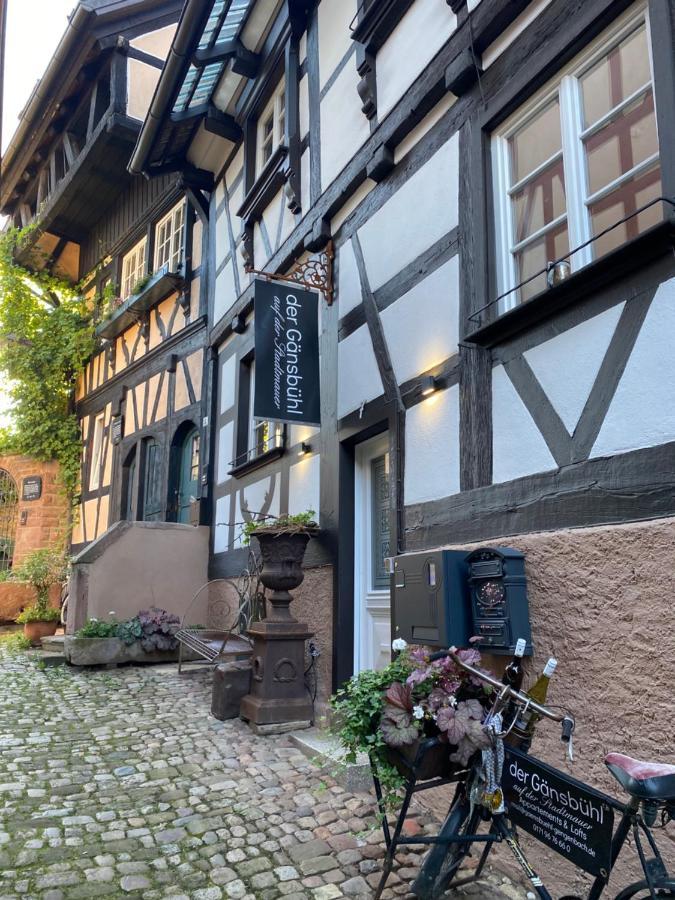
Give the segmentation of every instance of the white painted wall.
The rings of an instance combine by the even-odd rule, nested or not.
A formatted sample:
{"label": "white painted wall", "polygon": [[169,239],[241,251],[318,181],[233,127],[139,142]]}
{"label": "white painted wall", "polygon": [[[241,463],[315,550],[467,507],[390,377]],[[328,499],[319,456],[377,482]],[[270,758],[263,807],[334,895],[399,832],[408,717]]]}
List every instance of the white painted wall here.
{"label": "white painted wall", "polygon": [[377,89],[378,121],[382,121],[418,76],[455,31],[456,27],[456,18],[445,0],[416,0],[378,52],[376,69]]}
{"label": "white painted wall", "polygon": [[222,523],[228,523],[230,519],[230,497],[226,496],[218,499],[215,504],[214,525],[214,554],[225,552],[228,548],[228,540],[229,526]]}
{"label": "white painted wall", "polygon": [[228,473],[235,455],[234,448],[234,422],[230,421],[221,427],[218,434],[217,449],[217,483],[221,484],[228,480],[229,476]]}
{"label": "white painted wall", "polygon": [[318,518],[320,503],[320,454],[314,453],[299,459],[290,469],[289,486],[289,514],[293,515],[313,509]]}
{"label": "white painted wall", "polygon": [[143,121],[149,108],[160,74],[161,70],[135,59],[129,58],[127,62],[127,114],[132,118]]}
{"label": "white painted wall", "polygon": [[406,446],[404,484],[404,497],[406,505],[438,499],[458,493],[460,489],[459,444],[459,387],[455,385],[446,390],[438,392],[411,408],[406,415]]}
{"label": "white painted wall", "polygon": [[221,367],[219,408],[221,415],[227,412],[233,408],[235,403],[236,356],[232,355],[223,363]]}
{"label": "white painted wall", "polygon": [[457,225],[458,219],[458,137],[456,133],[416,172],[401,187],[362,227],[359,232],[371,288],[375,290],[391,278],[426,249]]}
{"label": "white painted wall", "polygon": [[503,366],[493,368],[492,379],[493,426],[493,483],[508,481],[539,472],[556,469],[556,464],[542,436],[529,413],[512,384]]}
{"label": "white painted wall", "polygon": [[364,324],[338,345],[338,417],[342,418],[350,412],[359,408],[362,404],[374,399],[384,393],[368,329]]}
{"label": "white painted wall", "polygon": [[403,382],[440,363],[458,351],[459,281],[458,257],[455,256],[433,272],[381,313],[384,331],[397,380]]}
{"label": "white painted wall", "polygon": [[355,57],[352,56],[321,102],[320,109],[321,153],[321,173],[322,189],[325,190],[355,154],[370,134],[369,122],[361,111],[361,105],[357,91],[357,85],[360,79],[356,68]]}
{"label": "white painted wall", "polygon": [[157,29],[134,38],[130,39],[129,45],[162,60],[166,60],[176,29],[176,25],[172,24],[161,28]]}
{"label": "white painted wall", "polygon": [[350,22],[355,18],[357,7],[356,0],[323,0],[318,7],[318,29],[320,88],[324,86],[347,51],[354,46],[349,28]]}
{"label": "white painted wall", "polygon": [[675,334],[675,278],[659,286],[613,399],[591,454],[595,456],[609,455],[660,444],[675,440],[675,367],[673,363],[673,342]]}
{"label": "white painted wall", "polygon": [[339,316],[343,316],[362,302],[361,285],[352,243],[348,240],[338,251],[338,290]]}
{"label": "white painted wall", "polygon": [[573,434],[592,388],[625,304],[621,303],[526,352],[524,356],[569,433]]}
{"label": "white painted wall", "polygon": [[230,308],[237,296],[234,278],[233,267],[232,261],[229,261],[216,278],[215,285],[213,323],[215,325]]}

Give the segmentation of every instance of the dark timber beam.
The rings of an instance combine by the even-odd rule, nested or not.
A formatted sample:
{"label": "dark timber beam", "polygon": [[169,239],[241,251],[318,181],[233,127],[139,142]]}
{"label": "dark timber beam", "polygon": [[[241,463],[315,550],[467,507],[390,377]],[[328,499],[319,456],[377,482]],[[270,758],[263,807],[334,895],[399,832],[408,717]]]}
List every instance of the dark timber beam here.
{"label": "dark timber beam", "polygon": [[260,56],[247,49],[239,39],[232,39],[215,44],[211,49],[197,50],[193,57],[193,64],[199,68],[212,63],[232,60],[232,68],[234,72],[248,78],[255,78],[259,72],[260,64]]}
{"label": "dark timber beam", "polygon": [[176,123],[185,123],[196,122],[203,118],[206,130],[235,143],[242,138],[242,129],[233,117],[219,110],[212,103],[208,102],[171,114],[171,122]]}

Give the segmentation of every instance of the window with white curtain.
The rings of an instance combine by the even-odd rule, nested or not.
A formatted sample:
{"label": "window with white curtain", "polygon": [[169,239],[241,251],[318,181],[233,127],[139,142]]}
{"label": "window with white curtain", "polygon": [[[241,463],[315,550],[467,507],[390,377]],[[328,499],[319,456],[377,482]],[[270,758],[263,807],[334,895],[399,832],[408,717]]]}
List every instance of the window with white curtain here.
{"label": "window with white curtain", "polygon": [[[499,312],[504,312],[544,290],[547,274],[538,274],[551,263],[567,256],[573,272],[629,241],[662,219],[661,203],[656,203],[634,215],[662,194],[647,5],[639,4],[619,19],[570,64],[499,128],[492,138],[493,183],[495,195],[498,289],[503,296]],[[584,249],[575,249],[595,237]]]}

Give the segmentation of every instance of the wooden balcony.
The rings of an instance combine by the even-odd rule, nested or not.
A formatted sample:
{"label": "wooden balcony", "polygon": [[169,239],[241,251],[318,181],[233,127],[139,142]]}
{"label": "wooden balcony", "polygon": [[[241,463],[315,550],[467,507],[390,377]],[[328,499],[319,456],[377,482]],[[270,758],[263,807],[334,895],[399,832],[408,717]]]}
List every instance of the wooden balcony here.
{"label": "wooden balcony", "polygon": [[181,274],[169,272],[166,266],[152,275],[147,283],[140,292],[129,297],[116,308],[111,315],[96,328],[96,337],[113,340],[132,325],[142,320],[152,307],[175,291],[181,290],[184,286],[184,280]]}

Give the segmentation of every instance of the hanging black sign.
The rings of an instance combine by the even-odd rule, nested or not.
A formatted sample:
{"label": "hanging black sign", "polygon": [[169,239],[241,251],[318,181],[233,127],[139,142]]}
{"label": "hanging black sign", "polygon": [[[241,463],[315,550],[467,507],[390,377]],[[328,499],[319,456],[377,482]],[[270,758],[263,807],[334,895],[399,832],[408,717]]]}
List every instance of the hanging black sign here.
{"label": "hanging black sign", "polygon": [[40,499],[42,492],[42,476],[30,476],[23,479],[22,486],[22,501],[32,501]]}
{"label": "hanging black sign", "polygon": [[515,825],[520,827],[580,868],[593,875],[607,878],[611,867],[610,858],[614,813],[603,794],[532,757],[507,747],[502,776],[502,783],[508,814]]}
{"label": "hanging black sign", "polygon": [[291,423],[320,425],[320,389],[318,333],[318,294],[293,285],[256,280],[254,299],[255,331],[255,379],[254,418]]}

